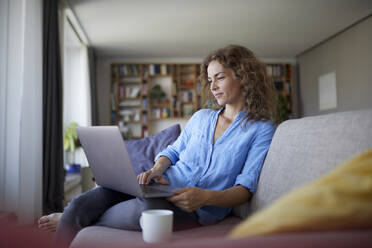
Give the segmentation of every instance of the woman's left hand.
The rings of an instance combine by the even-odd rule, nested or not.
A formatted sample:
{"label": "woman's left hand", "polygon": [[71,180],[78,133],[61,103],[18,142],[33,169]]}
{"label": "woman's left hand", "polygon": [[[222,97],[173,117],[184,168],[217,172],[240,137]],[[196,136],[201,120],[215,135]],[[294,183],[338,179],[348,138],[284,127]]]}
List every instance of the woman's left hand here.
{"label": "woman's left hand", "polygon": [[204,206],[208,199],[209,195],[207,190],[204,190],[200,188],[194,187],[187,187],[181,189],[175,190],[173,191],[174,195],[175,196],[169,197],[168,196],[167,200],[172,202],[173,203],[178,207],[188,212],[191,212],[196,210]]}

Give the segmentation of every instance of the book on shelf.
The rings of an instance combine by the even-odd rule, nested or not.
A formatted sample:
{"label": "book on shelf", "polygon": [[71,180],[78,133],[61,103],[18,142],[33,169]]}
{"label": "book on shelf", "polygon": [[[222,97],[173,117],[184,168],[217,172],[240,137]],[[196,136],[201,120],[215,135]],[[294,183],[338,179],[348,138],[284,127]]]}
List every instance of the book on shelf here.
{"label": "book on shelf", "polygon": [[122,75],[138,75],[139,73],[139,67],[138,65],[130,64],[128,65],[119,65],[119,74]]}
{"label": "book on shelf", "polygon": [[143,71],[142,72],[143,78],[145,81],[148,77],[149,72],[148,71],[148,67],[147,66],[143,66]]}
{"label": "book on shelf", "polygon": [[165,64],[161,64],[160,69],[160,73],[163,75],[167,75],[168,71],[167,69],[167,65]]}
{"label": "book on shelf", "polygon": [[129,116],[133,115],[132,111],[128,110],[121,110],[120,109],[119,114],[122,118],[124,121],[128,121],[132,118]]}
{"label": "book on shelf", "polygon": [[121,85],[119,90],[119,94],[120,98],[135,98],[139,97],[140,87],[139,85],[133,86]]}
{"label": "book on shelf", "polygon": [[151,111],[151,117],[154,118],[160,118],[160,111],[157,110],[159,109],[152,108]]}
{"label": "book on shelf", "polygon": [[159,64],[155,64],[155,74],[160,74],[161,72],[161,65]]}
{"label": "book on shelf", "polygon": [[170,117],[170,109],[168,108],[163,108],[162,111],[161,116],[162,118],[166,118]]}
{"label": "book on shelf", "polygon": [[149,73],[150,75],[154,75],[155,73],[155,65],[154,64],[150,64],[149,67]]}
{"label": "book on shelf", "polygon": [[142,109],[145,110],[148,108],[148,99],[147,98],[143,98],[142,101]]}
{"label": "book on shelf", "polygon": [[149,74],[152,75],[157,75],[161,73],[161,65],[159,64],[150,64],[149,67]]}
{"label": "book on shelf", "polygon": [[120,110],[119,113],[123,120],[126,121],[131,121],[138,122],[140,119],[140,114],[139,110]]}
{"label": "book on shelf", "polygon": [[124,65],[119,65],[119,73],[120,75],[124,75],[128,74],[128,71],[126,66]]}
{"label": "book on shelf", "polygon": [[283,66],[281,65],[277,65],[273,64],[275,65],[268,64],[267,66],[266,64],[266,71],[268,76],[275,77],[282,77],[284,74]]}
{"label": "book on shelf", "polygon": [[135,98],[139,96],[140,90],[140,86],[135,86],[137,87],[128,87],[129,89],[128,95],[133,98]]}
{"label": "book on shelf", "polygon": [[172,96],[177,95],[178,90],[177,87],[178,89],[177,82],[173,82],[171,85],[171,94],[174,95]]}
{"label": "book on shelf", "polygon": [[136,111],[135,112],[133,117],[133,121],[137,121],[135,122],[140,121],[140,111],[138,110]]}
{"label": "book on shelf", "polygon": [[175,110],[179,109],[180,105],[178,99],[177,95],[176,97],[175,95],[173,98],[173,107]]}
{"label": "book on shelf", "polygon": [[142,85],[142,87],[141,94],[144,95],[148,95],[148,84],[146,83]]}
{"label": "book on shelf", "polygon": [[172,72],[173,77],[176,78],[178,77],[178,73],[179,71],[177,66],[174,66]]}
{"label": "book on shelf", "polygon": [[148,114],[144,113],[142,115],[142,125],[147,125],[147,115]]}
{"label": "book on shelf", "polygon": [[119,98],[124,98],[125,96],[125,86],[120,86],[119,89]]}
{"label": "book on shelf", "polygon": [[151,111],[151,117],[157,119],[166,118],[170,117],[170,108],[152,108]]}
{"label": "book on shelf", "polygon": [[181,87],[186,88],[190,88],[191,90],[194,86],[194,81],[192,80],[183,80],[181,83]]}
{"label": "book on shelf", "polygon": [[193,91],[191,90],[182,90],[180,93],[181,102],[192,102],[193,100]]}

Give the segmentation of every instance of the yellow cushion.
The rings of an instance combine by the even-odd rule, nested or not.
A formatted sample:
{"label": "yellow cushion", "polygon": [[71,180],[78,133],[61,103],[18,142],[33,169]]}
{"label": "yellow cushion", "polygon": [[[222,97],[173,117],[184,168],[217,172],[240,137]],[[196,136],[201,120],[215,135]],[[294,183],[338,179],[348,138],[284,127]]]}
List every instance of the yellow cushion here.
{"label": "yellow cushion", "polygon": [[232,230],[228,237],[237,238],[248,236],[307,231],[336,230],[356,228],[368,228],[372,227],[372,149],[348,161],[344,164],[336,168],[329,173],[322,177],[285,195],[266,208],[253,214]]}

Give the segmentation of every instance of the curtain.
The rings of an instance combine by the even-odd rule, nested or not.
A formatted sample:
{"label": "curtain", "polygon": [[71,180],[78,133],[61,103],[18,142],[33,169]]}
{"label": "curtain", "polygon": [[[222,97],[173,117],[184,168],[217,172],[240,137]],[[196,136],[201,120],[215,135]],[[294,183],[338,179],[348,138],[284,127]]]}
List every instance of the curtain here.
{"label": "curtain", "polygon": [[64,180],[63,155],[63,132],[62,99],[62,82],[61,63],[59,39],[58,12],[58,0],[44,0],[43,5],[43,213],[46,214],[63,210],[63,202],[64,192],[63,188]]}
{"label": "curtain", "polygon": [[96,59],[94,50],[92,47],[88,47],[89,70],[90,87],[91,103],[91,111],[92,125],[94,126],[99,125],[98,107],[97,104],[97,95],[96,74]]}

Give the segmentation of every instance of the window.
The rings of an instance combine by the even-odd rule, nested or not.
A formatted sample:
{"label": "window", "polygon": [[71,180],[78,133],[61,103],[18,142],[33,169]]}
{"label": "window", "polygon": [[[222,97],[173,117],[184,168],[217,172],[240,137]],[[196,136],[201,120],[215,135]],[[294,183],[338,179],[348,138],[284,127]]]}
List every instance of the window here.
{"label": "window", "polygon": [[[63,113],[64,127],[68,126],[71,122],[76,122],[80,126],[91,126],[91,107],[88,58],[87,45],[82,42],[67,14],[65,18],[64,26],[63,63]],[[65,154],[65,162],[70,163],[75,162],[85,166],[87,165],[86,159],[81,149],[78,149],[75,154],[75,161],[71,161],[71,158]]]}

